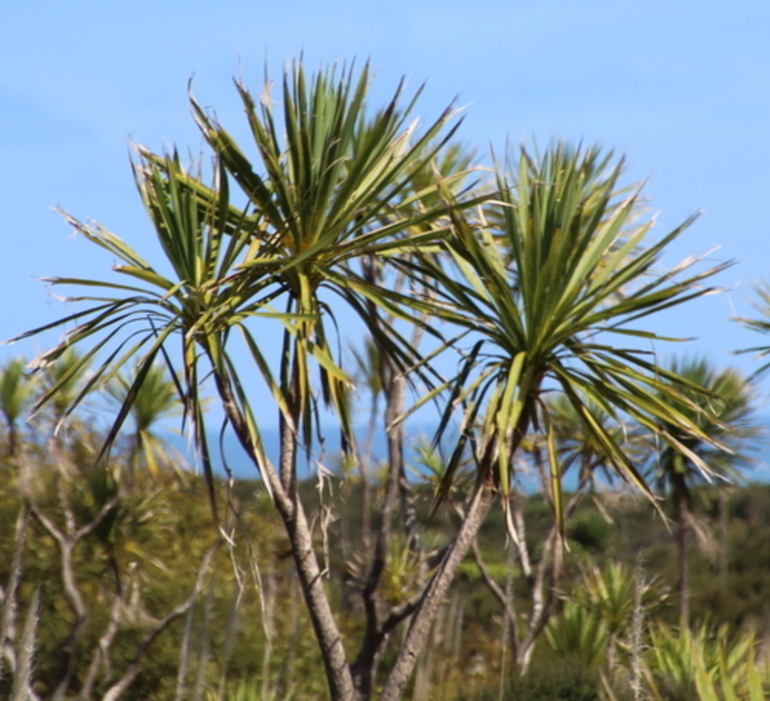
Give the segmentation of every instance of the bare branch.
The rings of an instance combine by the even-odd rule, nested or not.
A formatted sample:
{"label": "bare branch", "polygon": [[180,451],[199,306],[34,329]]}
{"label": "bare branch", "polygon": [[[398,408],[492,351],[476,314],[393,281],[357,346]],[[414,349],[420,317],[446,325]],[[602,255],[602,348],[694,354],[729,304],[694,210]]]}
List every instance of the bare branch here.
{"label": "bare branch", "polygon": [[10,575],[8,583],[4,592],[0,591],[2,595],[2,616],[0,616],[0,679],[2,679],[4,671],[4,663],[7,656],[11,670],[15,672],[17,659],[12,644],[15,634],[15,617],[17,606],[16,596],[23,569],[23,556],[30,511],[27,503],[23,502],[18,515],[15,529],[14,548],[10,566]]}
{"label": "bare branch", "polygon": [[224,542],[219,536],[206,553],[199,569],[193,589],[187,599],[178,605],[164,618],[156,626],[143,640],[133,658],[118,681],[110,687],[104,696],[102,701],[115,701],[122,696],[142,669],[144,660],[151,646],[158,636],[166,630],[172,623],[185,614],[195,603],[203,588],[206,575],[209,569],[214,556]]}

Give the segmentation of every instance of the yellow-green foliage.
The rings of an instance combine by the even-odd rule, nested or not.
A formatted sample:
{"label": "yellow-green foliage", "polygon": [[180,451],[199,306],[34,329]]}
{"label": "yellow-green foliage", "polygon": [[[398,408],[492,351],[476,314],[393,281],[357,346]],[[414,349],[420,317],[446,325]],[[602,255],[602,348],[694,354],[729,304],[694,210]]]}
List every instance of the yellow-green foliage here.
{"label": "yellow-green foliage", "polygon": [[[118,505],[98,527],[76,544],[73,554],[74,581],[87,607],[87,618],[78,649],[70,695],[74,698],[113,615],[120,623],[109,652],[109,667],[99,673],[93,696],[97,699],[120,676],[149,632],[190,595],[201,561],[217,536],[201,479],[190,476],[183,482],[169,472],[122,495]],[[325,686],[317,674],[321,662],[313,638],[304,633],[309,626],[281,532],[269,515],[257,484],[243,483],[230,496],[240,515],[226,527],[231,542],[218,551],[192,616],[188,687],[195,686],[198,666],[204,665],[203,687],[216,691],[225,675],[231,689],[244,679],[281,693],[291,685],[301,691],[301,698],[322,698]],[[63,588],[60,552],[54,537],[33,517],[28,528],[18,602],[21,621],[36,588],[41,586],[41,607],[35,663],[35,687],[41,698],[48,698],[58,681],[63,649],[76,619]],[[65,503],[70,505],[75,528],[83,527],[118,489],[109,469],[85,467],[68,476],[61,467],[35,460],[28,467],[26,493],[36,505],[36,510],[62,531],[66,530]],[[156,639],[131,690],[131,698],[165,699],[174,697],[186,620],[182,616]],[[13,525],[21,505],[17,481],[9,465],[1,467],[10,479],[0,482],[0,523],[10,525],[0,533],[0,585],[8,581],[13,548]],[[6,698],[13,680],[7,673],[0,683],[0,698]],[[228,503],[225,485],[219,485],[221,503]]]}

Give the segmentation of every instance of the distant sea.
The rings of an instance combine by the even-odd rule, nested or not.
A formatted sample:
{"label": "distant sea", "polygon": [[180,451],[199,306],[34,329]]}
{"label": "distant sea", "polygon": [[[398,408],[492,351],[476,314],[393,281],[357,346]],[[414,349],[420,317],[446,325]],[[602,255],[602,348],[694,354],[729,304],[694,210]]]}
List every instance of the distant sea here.
{"label": "distant sea", "polygon": [[[220,439],[218,433],[208,437],[216,472],[223,476],[227,473],[224,468],[225,463],[237,479],[257,479],[258,472],[232,433],[227,431],[223,440],[224,460],[220,454]],[[324,450],[308,456],[301,452],[299,462],[300,475],[305,478],[316,474],[319,460],[326,468],[334,470],[338,467],[340,449],[339,430],[333,427],[320,431],[324,441]],[[770,482],[770,416],[764,420],[767,439],[750,453],[755,462],[753,468],[745,471],[746,480],[756,482]],[[415,467],[416,444],[430,444],[436,425],[407,425],[407,438],[405,455],[407,463]],[[277,464],[280,444],[278,430],[269,428],[262,431],[262,435],[268,457]],[[195,469],[196,461],[192,450],[188,446],[188,440],[176,434],[169,434],[169,441],[184,456],[190,468]],[[372,448],[373,463],[382,462],[388,457],[384,432],[378,431],[375,436]],[[357,437],[359,448],[364,444],[366,429],[360,429]]]}
{"label": "distant sea", "polygon": [[[236,479],[254,479],[258,477],[257,470],[232,432],[227,432],[221,442],[218,434],[209,435],[208,440],[216,473],[226,476],[225,464]],[[314,453],[308,456],[301,448],[298,461],[299,472],[302,478],[316,474],[319,461],[328,469],[337,470],[341,450],[339,428],[324,428],[320,433],[323,440],[323,450],[314,447]],[[429,445],[435,431],[435,426],[410,426],[407,431],[409,437],[406,442],[405,455],[408,464],[415,461],[417,444]],[[278,460],[280,445],[278,429],[262,429],[261,434],[268,458],[275,464]],[[169,434],[169,441],[185,458],[191,468],[195,469],[197,461],[187,438],[174,434]],[[376,464],[385,460],[387,456],[387,444],[384,432],[376,432],[372,447],[372,462]],[[361,429],[357,434],[359,452],[366,441],[366,429]]]}

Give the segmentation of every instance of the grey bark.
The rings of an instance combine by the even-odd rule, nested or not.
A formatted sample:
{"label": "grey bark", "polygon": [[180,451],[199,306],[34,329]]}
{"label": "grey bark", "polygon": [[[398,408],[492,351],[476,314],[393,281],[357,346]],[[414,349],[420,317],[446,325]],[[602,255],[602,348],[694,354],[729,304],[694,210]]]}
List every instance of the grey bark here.
{"label": "grey bark", "polygon": [[17,592],[23,570],[23,557],[30,512],[29,505],[25,501],[21,507],[16,521],[13,556],[11,560],[9,580],[4,592],[0,591],[2,595],[2,614],[0,618],[0,680],[3,676],[5,660],[7,656],[12,673],[16,670],[17,658],[12,644],[15,637],[15,621],[17,605]]}
{"label": "grey bark", "polygon": [[90,522],[76,530],[74,516],[62,489],[60,487],[60,498],[65,518],[65,531],[63,531],[34,505],[30,507],[32,514],[57,542],[60,554],[62,582],[65,596],[76,617],[68,638],[63,647],[61,668],[52,697],[52,701],[63,701],[69,688],[74,672],[76,654],[79,649],[88,613],[84,602],[75,580],[72,558],[74,549],[78,542],[92,533],[115,507],[119,500],[117,496],[107,502]]}
{"label": "grey bark", "polygon": [[269,489],[274,503],[283,521],[290,545],[304,597],[321,652],[331,696],[336,701],[353,701],[356,697],[344,646],[324,588],[320,567],[313,546],[312,537],[305,512],[294,486],[294,479],[289,470],[296,454],[297,434],[285,421],[281,426],[281,476],[253,442],[245,420],[235,399],[227,379],[215,372],[215,382],[227,416],[240,443],[259,470]]}
{"label": "grey bark", "polygon": [[493,485],[479,479],[462,525],[456,537],[433,576],[414,613],[395,663],[386,680],[381,696],[381,701],[399,701],[402,697],[419,655],[425,644],[433,621],[460,564],[471,547],[488,512],[493,498]]}
{"label": "grey bark", "polygon": [[101,701],[116,701],[125,693],[141,671],[143,667],[144,660],[154,642],[170,625],[183,616],[194,606],[203,588],[206,575],[211,565],[212,560],[222,544],[222,540],[218,538],[208,550],[199,568],[194,586],[189,596],[156,625],[154,629],[146,635],[120,679],[109,688]]}

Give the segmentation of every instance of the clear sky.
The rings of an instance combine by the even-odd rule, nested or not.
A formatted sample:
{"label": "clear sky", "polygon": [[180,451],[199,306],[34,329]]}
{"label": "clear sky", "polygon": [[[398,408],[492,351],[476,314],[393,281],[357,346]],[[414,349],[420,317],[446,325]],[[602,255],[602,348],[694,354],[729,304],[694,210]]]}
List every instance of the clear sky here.
{"label": "clear sky", "polygon": [[[59,205],[80,219],[94,218],[152,258],[152,237],[135,190],[127,159],[131,139],[157,150],[174,143],[197,154],[201,141],[190,117],[186,83],[194,75],[193,89],[202,104],[215,107],[221,120],[237,134],[245,133],[231,77],[240,74],[256,92],[261,88],[265,59],[276,80],[284,63],[303,52],[308,68],[338,60],[369,59],[378,71],[375,93],[385,96],[405,74],[414,88],[427,79],[427,89],[418,112],[432,118],[455,97],[467,108],[461,138],[481,149],[534,138],[542,145],[554,136],[603,144],[629,156],[628,181],[650,177],[646,192],[657,211],[661,235],[700,208],[704,214],[668,253],[666,264],[722,246],[713,258],[738,260],[719,280],[729,292],[701,300],[660,320],[659,331],[700,338],[681,351],[706,354],[720,365],[735,363],[748,372],[756,367],[750,357],[733,357],[729,352],[766,341],[729,320],[733,314],[751,314],[752,286],[770,278],[770,39],[770,3],[763,1],[562,0],[469,2],[328,0],[320,4],[303,1],[102,0],[24,1],[4,6],[0,42],[0,210],[4,219],[0,263],[0,339],[54,319],[66,310],[37,279],[52,275],[104,277],[111,261],[82,240],[75,240],[52,208]],[[44,340],[0,348],[0,359],[21,354],[29,357],[57,340],[53,333]]]}

